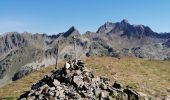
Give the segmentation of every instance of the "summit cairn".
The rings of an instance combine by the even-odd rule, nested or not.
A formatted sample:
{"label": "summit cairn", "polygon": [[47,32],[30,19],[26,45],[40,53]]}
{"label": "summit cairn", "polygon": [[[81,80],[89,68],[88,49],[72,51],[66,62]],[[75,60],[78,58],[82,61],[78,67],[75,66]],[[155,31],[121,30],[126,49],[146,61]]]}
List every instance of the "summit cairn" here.
{"label": "summit cairn", "polygon": [[85,63],[83,61],[79,60],[77,62],[77,64],[75,60],[71,61],[68,61],[63,68],[61,68],[47,75],[37,83],[32,85],[31,90],[27,92],[20,96],[19,100],[83,100],[81,99],[90,100],[130,100],[128,99],[135,100],[139,100],[140,96],[137,92],[129,88],[123,89],[122,85],[117,82],[116,81],[113,85],[108,78],[104,77],[94,77],[93,73],[85,67]]}

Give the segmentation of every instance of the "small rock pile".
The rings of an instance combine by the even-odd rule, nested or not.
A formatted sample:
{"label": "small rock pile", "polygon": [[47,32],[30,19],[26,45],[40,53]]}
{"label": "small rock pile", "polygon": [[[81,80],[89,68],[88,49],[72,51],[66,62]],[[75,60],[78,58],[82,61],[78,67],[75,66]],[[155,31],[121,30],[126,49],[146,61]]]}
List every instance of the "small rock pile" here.
{"label": "small rock pile", "polygon": [[80,60],[78,60],[77,63],[75,61],[71,61],[67,62],[63,68],[59,69],[54,72],[47,75],[37,83],[32,85],[31,90],[27,92],[20,96],[19,100],[80,100],[84,99],[91,100],[139,100],[140,96],[137,92],[129,88],[123,89],[121,83],[120,85],[117,81],[113,84],[111,84],[109,79],[105,77],[98,77],[94,78],[94,76],[92,72],[88,70],[84,63]]}

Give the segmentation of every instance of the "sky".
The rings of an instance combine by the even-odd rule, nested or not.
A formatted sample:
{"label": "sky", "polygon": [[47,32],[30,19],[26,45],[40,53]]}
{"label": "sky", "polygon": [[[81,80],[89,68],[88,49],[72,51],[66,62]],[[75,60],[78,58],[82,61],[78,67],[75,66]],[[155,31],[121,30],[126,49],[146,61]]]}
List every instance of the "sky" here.
{"label": "sky", "polygon": [[39,33],[56,34],[60,32],[64,32],[68,30],[71,26],[75,26],[82,34],[87,31],[91,31],[96,32],[98,28],[106,22],[119,22],[124,19],[128,19],[129,23],[137,25],[138,24],[142,24],[150,27],[156,32],[170,32],[170,0],[0,0],[0,34],[7,32],[26,32]]}

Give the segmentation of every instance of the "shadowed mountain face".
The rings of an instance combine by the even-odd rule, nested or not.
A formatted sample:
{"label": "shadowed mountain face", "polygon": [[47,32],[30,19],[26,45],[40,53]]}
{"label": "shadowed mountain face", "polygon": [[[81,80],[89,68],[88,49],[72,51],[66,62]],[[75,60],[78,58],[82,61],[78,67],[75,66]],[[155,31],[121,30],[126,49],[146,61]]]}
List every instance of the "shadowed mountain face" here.
{"label": "shadowed mountain face", "polygon": [[115,23],[108,22],[98,28],[97,32],[91,32],[89,31],[82,35],[79,32],[75,27],[71,27],[68,31],[54,35],[39,34],[23,33],[11,32],[0,36],[0,84],[4,84],[12,79],[16,80],[27,74],[40,68],[55,64],[56,52],[56,46],[59,42],[59,50],[60,54],[58,55],[60,61],[63,60],[74,59],[73,38],[71,37],[75,36],[77,37],[76,41],[77,45],[77,52],[78,58],[82,57],[86,57],[95,55],[102,56],[111,56],[115,57],[122,56],[127,56],[144,58],[149,59],[160,59],[158,60],[170,59],[170,33],[163,33],[159,34],[151,30],[148,26],[140,25],[131,25],[127,20],[123,20],[123,21]]}
{"label": "shadowed mountain face", "polygon": [[108,22],[101,26],[96,33],[103,34],[112,34],[116,33],[114,34],[122,33],[121,36],[127,36],[129,38],[135,38],[140,39],[148,36],[151,37],[157,37],[158,34],[152,31],[149,27],[142,25],[134,25],[128,24],[130,23],[126,20],[122,20],[121,22],[115,23]]}

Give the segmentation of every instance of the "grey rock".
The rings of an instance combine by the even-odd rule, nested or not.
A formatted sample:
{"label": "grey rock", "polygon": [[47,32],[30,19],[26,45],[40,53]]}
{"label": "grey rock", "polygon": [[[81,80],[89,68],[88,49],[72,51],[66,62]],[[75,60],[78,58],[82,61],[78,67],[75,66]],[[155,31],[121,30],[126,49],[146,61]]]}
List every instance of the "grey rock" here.
{"label": "grey rock", "polygon": [[53,84],[56,88],[58,85],[60,85],[60,82],[58,80],[54,79]]}
{"label": "grey rock", "polygon": [[22,98],[21,100],[28,100],[26,98]]}
{"label": "grey rock", "polygon": [[79,75],[81,75],[82,72],[80,70],[76,70],[76,74]]}
{"label": "grey rock", "polygon": [[[35,84],[34,83],[30,91],[22,95],[21,95],[20,99],[25,98],[32,100],[38,99],[53,100],[81,100],[84,98],[88,100],[97,100],[95,99],[104,100],[112,100],[116,99],[120,100],[128,100],[133,97],[135,99],[133,100],[138,100],[141,95],[137,92],[136,91],[129,88],[125,89],[122,88],[123,86],[119,84],[121,83],[115,82],[113,86],[110,84],[110,80],[106,77],[100,77],[94,78],[94,76],[92,72],[88,70],[84,65],[82,69],[82,63],[76,63],[78,64],[73,63],[73,66],[79,66],[75,69],[70,68],[66,69],[65,65],[63,68],[62,68],[53,72],[52,73],[45,76],[45,77]],[[65,72],[67,71],[65,70],[69,70],[69,73]],[[70,81],[66,80],[70,77]],[[53,76],[57,75],[57,78]]]}
{"label": "grey rock", "polygon": [[59,95],[58,97],[62,99],[66,98],[65,97],[64,93],[65,92],[61,91],[60,90]]}
{"label": "grey rock", "polygon": [[94,92],[95,96],[99,97],[98,96],[100,95],[101,91],[98,87],[97,89],[94,89]]}
{"label": "grey rock", "polygon": [[65,63],[65,69],[69,69],[70,68],[70,64],[69,63]]}
{"label": "grey rock", "polygon": [[51,96],[54,96],[55,95],[54,91],[50,91],[47,93]]}
{"label": "grey rock", "polygon": [[108,98],[109,94],[108,92],[104,91],[102,91],[101,94],[101,98],[105,99]]}
{"label": "grey rock", "polygon": [[81,76],[74,76],[73,79],[73,81],[77,87],[83,86],[84,84],[82,78],[81,80]]}
{"label": "grey rock", "polygon": [[107,85],[103,83],[101,83],[99,87],[104,90],[108,89],[107,88]]}
{"label": "grey rock", "polygon": [[106,77],[101,76],[100,79],[101,82],[107,83],[111,80]]}
{"label": "grey rock", "polygon": [[128,98],[132,98],[136,100],[138,100],[140,96],[139,95],[137,92],[132,89],[128,88],[126,89],[124,89],[124,91],[128,96]]}
{"label": "grey rock", "polygon": [[122,84],[116,81],[113,85],[114,88],[121,89],[122,88]]}
{"label": "grey rock", "polygon": [[167,88],[167,92],[170,92],[170,88]]}
{"label": "grey rock", "polygon": [[55,87],[50,87],[49,89],[50,91],[54,91],[55,89]]}
{"label": "grey rock", "polygon": [[38,99],[42,100],[44,96],[45,95],[42,94],[38,95]]}

